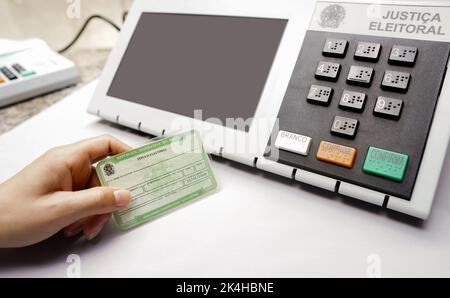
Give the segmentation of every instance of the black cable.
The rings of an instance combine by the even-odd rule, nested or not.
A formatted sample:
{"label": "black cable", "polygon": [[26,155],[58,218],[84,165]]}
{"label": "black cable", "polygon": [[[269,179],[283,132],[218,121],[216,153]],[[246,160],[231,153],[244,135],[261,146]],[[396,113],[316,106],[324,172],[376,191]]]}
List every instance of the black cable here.
{"label": "black cable", "polygon": [[79,39],[84,32],[91,21],[95,19],[99,19],[109,24],[113,27],[118,31],[122,29],[118,26],[112,21],[107,18],[100,15],[91,15],[85,22],[78,33],[75,37],[68,45],[58,52],[61,54],[65,52],[71,48]]}

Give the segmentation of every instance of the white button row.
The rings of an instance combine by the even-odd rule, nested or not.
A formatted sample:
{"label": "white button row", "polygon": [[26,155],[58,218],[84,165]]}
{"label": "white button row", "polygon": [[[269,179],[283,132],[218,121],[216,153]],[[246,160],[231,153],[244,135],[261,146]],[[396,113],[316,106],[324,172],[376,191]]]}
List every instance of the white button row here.
{"label": "white button row", "polygon": [[308,155],[311,147],[312,142],[312,138],[298,134],[280,130],[277,138],[275,144],[276,148],[306,156]]}

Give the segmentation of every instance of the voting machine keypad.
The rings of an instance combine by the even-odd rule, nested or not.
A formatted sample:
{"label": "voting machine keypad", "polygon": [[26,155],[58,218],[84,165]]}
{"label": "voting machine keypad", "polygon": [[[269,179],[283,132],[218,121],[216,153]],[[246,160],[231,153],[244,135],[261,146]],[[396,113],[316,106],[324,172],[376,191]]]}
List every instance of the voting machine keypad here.
{"label": "voting machine keypad", "polygon": [[409,200],[411,197],[425,148],[435,109],[443,82],[450,50],[447,43],[312,31],[308,31],[279,114],[279,127],[271,134],[277,139],[269,141],[266,157],[291,166]]}

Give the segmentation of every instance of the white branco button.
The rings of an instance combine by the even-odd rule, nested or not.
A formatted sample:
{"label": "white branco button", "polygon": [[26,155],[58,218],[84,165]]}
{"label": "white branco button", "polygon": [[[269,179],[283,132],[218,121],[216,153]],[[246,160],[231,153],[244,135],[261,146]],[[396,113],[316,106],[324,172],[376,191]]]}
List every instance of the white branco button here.
{"label": "white branco button", "polygon": [[275,147],[282,150],[288,151],[302,155],[307,156],[309,153],[311,147],[312,139],[309,137],[285,131],[280,130],[277,139],[275,143]]}

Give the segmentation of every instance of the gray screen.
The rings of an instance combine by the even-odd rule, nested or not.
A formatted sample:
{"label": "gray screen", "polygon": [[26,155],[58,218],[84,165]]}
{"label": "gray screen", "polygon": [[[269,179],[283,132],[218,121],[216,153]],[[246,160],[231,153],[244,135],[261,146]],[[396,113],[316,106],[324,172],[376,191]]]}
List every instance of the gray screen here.
{"label": "gray screen", "polygon": [[[213,117],[224,121],[228,118],[239,118],[248,119],[254,116],[268,76],[288,20],[253,18],[147,13],[143,13],[140,19],[108,92],[109,96],[190,117],[194,117],[194,110],[203,110],[203,120]],[[249,127],[237,129],[249,130]]]}

